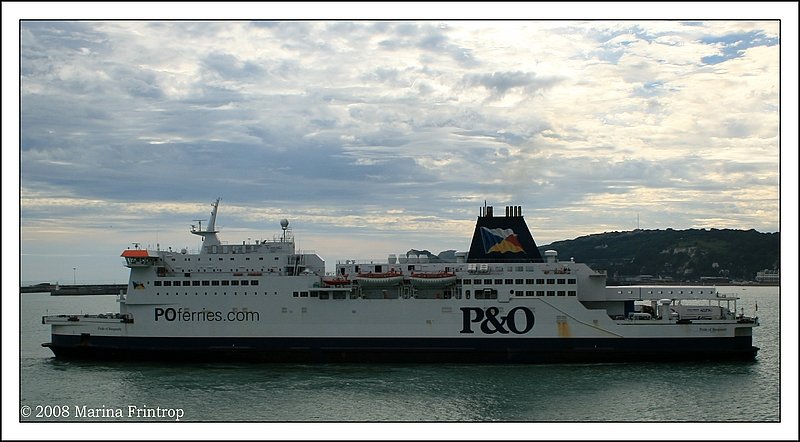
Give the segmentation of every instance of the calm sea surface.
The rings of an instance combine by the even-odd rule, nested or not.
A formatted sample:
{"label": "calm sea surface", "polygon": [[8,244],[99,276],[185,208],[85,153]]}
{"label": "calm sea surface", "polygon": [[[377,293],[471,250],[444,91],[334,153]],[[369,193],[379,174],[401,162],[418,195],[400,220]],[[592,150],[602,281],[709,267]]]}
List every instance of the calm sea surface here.
{"label": "calm sea surface", "polygon": [[[96,313],[118,310],[114,296],[51,297],[47,294],[21,294],[20,407],[30,406],[32,415],[21,422],[65,421],[70,422],[173,421],[180,415],[180,422],[629,422],[781,422],[780,383],[779,289],[775,287],[721,287],[720,292],[738,294],[746,314],[752,314],[757,302],[761,326],[755,329],[754,344],[760,348],[756,362],[717,363],[536,365],[386,364],[196,364],[67,362],[53,359],[51,352],[39,344],[49,341],[49,327],[41,324],[41,315],[64,313]],[[140,416],[128,417],[131,406]],[[118,408],[125,416],[113,417]]]}

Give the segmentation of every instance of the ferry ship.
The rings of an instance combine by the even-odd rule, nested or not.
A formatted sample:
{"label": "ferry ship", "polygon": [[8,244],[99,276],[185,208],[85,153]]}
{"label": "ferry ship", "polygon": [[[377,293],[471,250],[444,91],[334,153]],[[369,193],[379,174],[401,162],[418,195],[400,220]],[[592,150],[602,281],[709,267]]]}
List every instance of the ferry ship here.
{"label": "ferry ship", "polygon": [[707,360],[754,360],[758,350],[751,341],[759,318],[737,313],[737,298],[707,286],[606,286],[606,274],[572,259],[560,260],[556,251],[547,249],[542,256],[524,219],[521,206],[506,206],[504,216],[494,213],[493,206],[481,206],[468,252],[459,252],[448,262],[424,255],[392,254],[380,262],[349,260],[337,263],[334,274],[326,274],[324,260],[316,254],[298,251],[287,219],[280,222],[282,230],[274,239],[235,243],[221,242],[215,225],[220,199],[216,200],[205,228],[199,223],[190,232],[203,238],[198,252],[144,249],[135,245],[120,254],[131,273],[126,292],[118,296],[119,312],[95,314],[67,314],[43,316],[42,323],[51,325],[51,342],[43,343],[59,358],[196,361],[335,362],[431,362],[542,363]]}

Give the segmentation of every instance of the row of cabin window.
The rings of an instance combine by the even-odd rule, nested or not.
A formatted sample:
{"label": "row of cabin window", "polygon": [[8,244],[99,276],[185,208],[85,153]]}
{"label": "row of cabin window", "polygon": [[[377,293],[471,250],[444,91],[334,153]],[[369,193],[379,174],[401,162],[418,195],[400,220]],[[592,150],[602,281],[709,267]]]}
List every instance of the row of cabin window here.
{"label": "row of cabin window", "polygon": [[[647,294],[651,295],[655,293],[654,290],[649,290],[648,289]],[[663,294],[666,292],[663,290],[657,290],[657,294]],[[627,290],[627,294],[634,294],[634,290]],[[673,290],[668,290],[667,289],[666,294],[673,294]],[[684,294],[684,290],[678,290],[678,294]],[[689,289],[688,294],[694,294],[694,290],[690,290]],[[709,290],[707,294],[714,294],[713,290]],[[618,290],[618,294],[623,294],[623,290]],[[698,294],[704,294],[704,290],[700,290]]]}
{"label": "row of cabin window", "polygon": [[[168,292],[165,292],[164,295],[168,297],[172,294]],[[231,295],[238,296],[239,292],[233,292]],[[194,292],[194,296],[199,296],[200,292]],[[227,296],[229,294],[226,292],[220,293],[224,296]],[[179,297],[180,293],[179,292],[175,292],[174,295]],[[210,294],[207,292],[203,292],[204,297]],[[188,296],[190,292],[184,292],[183,295]],[[214,297],[220,294],[216,292],[213,292]],[[253,295],[259,295],[259,292],[252,292]],[[262,292],[265,296],[270,295],[266,292]],[[156,295],[160,297],[161,292],[157,292]],[[248,292],[241,293],[245,296],[247,296]],[[276,295],[279,293],[275,292],[272,294]]]}
{"label": "row of cabin window", "polygon": [[[184,258],[184,261],[189,262],[191,261],[191,258]],[[223,257],[219,257],[218,259],[219,261],[223,261]],[[236,259],[233,256],[228,259],[232,260]],[[265,259],[262,257],[257,258],[262,261]],[[245,260],[250,260],[250,257],[245,257]],[[176,261],[176,258],[171,258],[171,261]],[[279,257],[275,257],[274,259],[279,261]],[[212,258],[209,257],[208,260],[212,262]],[[201,258],[198,258],[195,260],[200,261]]]}
{"label": "row of cabin window", "polygon": [[189,280],[179,281],[157,280],[152,283],[156,286],[241,286],[246,286],[250,285],[255,286],[259,284],[259,280],[210,280],[212,281],[206,280],[198,281],[200,280],[187,281]]}
{"label": "row of cabin window", "polygon": [[[538,291],[524,291],[524,296],[577,296],[576,291],[572,290],[567,291],[563,290],[553,291],[536,290]],[[320,292],[312,291],[308,292],[304,291],[299,292],[295,291],[292,297],[309,297],[323,299],[329,299],[328,292]],[[475,290],[475,299],[497,299],[498,293],[496,289]],[[333,299],[346,299],[347,296],[345,292],[333,292]],[[471,294],[471,290],[465,290],[465,298],[470,300]],[[523,296],[523,291],[517,291],[516,296]],[[444,299],[452,298],[452,294],[447,294]],[[458,292],[455,297],[458,299],[462,298]],[[353,292],[351,299],[357,298]],[[511,295],[516,293],[511,289]]]}
{"label": "row of cabin window", "polygon": [[[561,290],[555,291],[551,290],[549,291],[539,290],[537,291],[524,291],[524,296],[576,296],[576,291],[572,290],[567,291]],[[475,299],[497,299],[497,290],[483,289],[485,290],[475,290]],[[515,292],[511,290],[512,295],[516,294],[516,296],[523,296],[523,291],[519,291]],[[468,300],[470,296],[470,290],[466,290],[465,296]]]}
{"label": "row of cabin window", "polygon": [[[555,279],[545,279],[540,279],[475,279],[474,284],[493,284],[498,285],[505,284],[509,285],[514,284],[521,285],[523,284],[528,285],[532,285],[536,284],[540,285],[551,284],[576,284],[576,279],[572,278],[568,279],[563,278]],[[462,284],[469,285],[473,283],[473,280],[467,279],[462,280]]]}
{"label": "row of cabin window", "polygon": [[[530,272],[535,271],[535,267],[531,266],[505,266],[507,267],[499,266],[493,266],[492,269],[496,271],[503,271],[514,272],[512,271],[521,272],[525,271]],[[470,264],[469,270],[477,270],[478,268],[476,264]],[[489,269],[489,265],[486,265],[485,269]],[[475,268],[472,267],[475,266]]]}

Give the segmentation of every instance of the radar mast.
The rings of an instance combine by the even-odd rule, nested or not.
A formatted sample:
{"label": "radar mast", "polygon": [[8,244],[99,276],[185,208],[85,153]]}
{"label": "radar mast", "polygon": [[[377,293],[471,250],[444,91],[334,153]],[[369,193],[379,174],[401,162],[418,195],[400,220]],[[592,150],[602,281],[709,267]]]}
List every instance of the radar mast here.
{"label": "radar mast", "polygon": [[199,222],[197,226],[192,225],[191,233],[203,237],[204,246],[211,246],[220,245],[220,241],[217,235],[219,231],[215,229],[215,224],[220,198],[217,198],[215,202],[211,204],[213,208],[206,229],[203,231],[201,222]]}

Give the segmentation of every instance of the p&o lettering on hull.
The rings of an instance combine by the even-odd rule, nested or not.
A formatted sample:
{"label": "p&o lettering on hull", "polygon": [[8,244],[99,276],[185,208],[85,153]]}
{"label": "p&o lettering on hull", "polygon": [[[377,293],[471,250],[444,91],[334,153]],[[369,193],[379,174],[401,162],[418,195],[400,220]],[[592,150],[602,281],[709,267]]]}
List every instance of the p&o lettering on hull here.
{"label": "p&o lettering on hull", "polygon": [[489,307],[485,309],[478,307],[461,307],[462,314],[463,326],[460,333],[465,334],[471,334],[476,332],[472,328],[472,324],[479,324],[480,331],[485,334],[494,334],[496,333],[507,334],[511,333],[520,335],[525,334],[532,330],[535,324],[535,317],[532,310],[523,306],[519,306],[510,310],[507,315],[499,316],[499,307]]}

